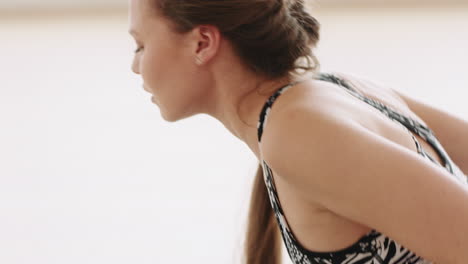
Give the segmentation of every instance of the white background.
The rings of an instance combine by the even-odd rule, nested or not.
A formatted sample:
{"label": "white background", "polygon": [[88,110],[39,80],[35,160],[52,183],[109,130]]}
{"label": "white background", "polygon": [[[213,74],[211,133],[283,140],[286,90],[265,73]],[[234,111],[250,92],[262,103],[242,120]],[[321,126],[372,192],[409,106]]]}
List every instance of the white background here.
{"label": "white background", "polygon": [[[217,121],[205,115],[200,115],[174,123],[166,123],[160,116],[158,108],[150,102],[150,95],[141,89],[141,80],[129,70],[135,44],[128,34],[127,13],[92,15],[14,17],[0,19],[0,263],[11,264],[194,263],[239,263],[250,185],[257,163],[255,156]],[[468,50],[468,9],[317,9],[313,12],[322,24],[322,39],[316,52],[324,70],[337,70],[356,74],[390,85],[468,120]]]}

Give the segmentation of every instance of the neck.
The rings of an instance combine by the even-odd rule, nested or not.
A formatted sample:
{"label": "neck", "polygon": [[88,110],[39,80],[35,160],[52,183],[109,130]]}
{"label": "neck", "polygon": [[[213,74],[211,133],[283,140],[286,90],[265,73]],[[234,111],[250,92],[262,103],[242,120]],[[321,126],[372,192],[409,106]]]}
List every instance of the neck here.
{"label": "neck", "polygon": [[[275,80],[266,80],[262,79],[241,77],[236,80],[231,76],[230,80],[223,80],[218,82],[214,89],[215,91],[213,99],[208,99],[212,102],[211,107],[205,113],[215,118],[219,121],[235,136],[245,143],[260,160],[260,154],[258,144],[257,125],[258,125],[260,113],[267,100],[277,89],[290,83],[292,81],[288,78],[282,78]],[[208,106],[211,104],[205,104]]]}
{"label": "neck", "polygon": [[[202,107],[201,112],[210,115],[219,121],[236,137],[248,145],[248,146],[259,159],[257,127],[261,110],[267,100],[277,89],[288,84],[300,80],[297,78],[292,78],[288,76],[284,76],[273,79],[260,76],[252,72],[245,67],[234,53],[230,52],[219,52],[216,60],[212,61],[204,76],[206,91],[204,98],[201,103]],[[308,78],[306,73],[301,79]]]}

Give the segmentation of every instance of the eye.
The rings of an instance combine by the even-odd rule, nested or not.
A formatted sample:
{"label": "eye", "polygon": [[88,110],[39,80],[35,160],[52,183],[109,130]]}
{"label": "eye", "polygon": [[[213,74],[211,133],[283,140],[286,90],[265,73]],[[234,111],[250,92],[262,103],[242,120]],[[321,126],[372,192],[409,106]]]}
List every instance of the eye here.
{"label": "eye", "polygon": [[142,46],[140,47],[139,47],[133,52],[137,53],[139,52],[144,48]]}

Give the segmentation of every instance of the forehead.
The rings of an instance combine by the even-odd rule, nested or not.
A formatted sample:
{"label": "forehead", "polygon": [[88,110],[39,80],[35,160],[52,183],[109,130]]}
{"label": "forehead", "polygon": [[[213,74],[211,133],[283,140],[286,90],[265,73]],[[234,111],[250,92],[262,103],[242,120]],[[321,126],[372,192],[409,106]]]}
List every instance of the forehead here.
{"label": "forehead", "polygon": [[152,8],[150,1],[152,0],[129,0],[129,16],[130,30],[128,30],[132,32],[135,31],[144,24],[144,22],[149,20],[154,14],[152,14],[151,10],[153,10],[153,6]]}

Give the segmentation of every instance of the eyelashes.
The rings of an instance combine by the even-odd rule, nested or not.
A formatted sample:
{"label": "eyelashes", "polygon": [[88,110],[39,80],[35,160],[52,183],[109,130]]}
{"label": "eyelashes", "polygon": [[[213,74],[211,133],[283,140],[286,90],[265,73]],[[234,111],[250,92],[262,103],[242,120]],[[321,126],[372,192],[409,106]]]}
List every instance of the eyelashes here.
{"label": "eyelashes", "polygon": [[143,48],[144,47],[139,47],[133,52],[136,53],[140,52]]}

